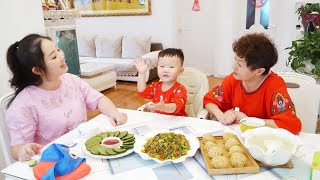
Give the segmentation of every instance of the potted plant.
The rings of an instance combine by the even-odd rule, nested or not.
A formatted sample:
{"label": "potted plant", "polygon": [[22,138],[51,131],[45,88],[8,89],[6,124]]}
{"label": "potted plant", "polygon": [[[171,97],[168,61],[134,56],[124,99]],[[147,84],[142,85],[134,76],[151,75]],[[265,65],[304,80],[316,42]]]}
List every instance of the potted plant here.
{"label": "potted plant", "polygon": [[304,29],[306,29],[306,25],[312,18],[316,26],[319,26],[320,24],[320,3],[308,3],[303,6],[301,6],[298,10],[297,8],[296,14],[298,14],[300,20],[301,17],[302,21],[302,25],[304,26]]}
{"label": "potted plant", "polygon": [[289,55],[288,60],[286,64],[291,67],[294,71],[307,74],[312,75],[316,78],[320,78],[320,31],[316,29],[316,31],[308,33],[305,33],[304,36],[300,39],[293,41],[291,47],[286,48],[286,50],[289,50]]}

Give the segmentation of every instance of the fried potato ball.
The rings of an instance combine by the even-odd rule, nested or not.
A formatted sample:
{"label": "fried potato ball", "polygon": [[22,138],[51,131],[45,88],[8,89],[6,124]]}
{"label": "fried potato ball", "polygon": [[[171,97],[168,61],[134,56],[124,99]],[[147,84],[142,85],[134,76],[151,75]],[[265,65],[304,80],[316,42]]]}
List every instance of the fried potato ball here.
{"label": "fried potato ball", "polygon": [[205,146],[205,150],[207,150],[207,151],[213,147],[217,145],[216,144],[210,141],[208,141],[207,143],[206,141],[204,148]]}
{"label": "fried potato ball", "polygon": [[229,153],[230,155],[234,153],[234,152],[238,152],[243,153],[244,151],[244,150],[241,146],[237,145],[234,145],[229,148]]}
{"label": "fried potato ball", "polygon": [[222,156],[214,156],[216,157],[212,158],[211,162],[214,168],[220,169],[223,168],[227,168],[228,166],[228,159],[226,157]]}
{"label": "fried potato ball", "polygon": [[237,139],[235,135],[235,134],[228,132],[224,134],[223,137],[224,142],[225,142],[229,139],[232,138],[233,139]]}
{"label": "fried potato ball", "polygon": [[241,153],[237,152],[234,152],[230,157],[230,162],[232,166],[236,168],[245,167],[247,159],[245,155]]}
{"label": "fried potato ball", "polygon": [[211,133],[207,133],[203,135],[203,138],[205,142],[212,141],[212,142],[216,142],[215,138],[214,137]]}
{"label": "fried potato ball", "polygon": [[239,145],[240,143],[238,140],[230,138],[231,139],[228,139],[225,143],[225,147],[228,151],[230,148],[231,147],[235,145]]}
{"label": "fried potato ball", "polygon": [[223,149],[222,148],[218,146],[213,146],[215,147],[211,147],[208,151],[208,155],[211,159],[212,158],[216,156],[222,156],[223,154]]}

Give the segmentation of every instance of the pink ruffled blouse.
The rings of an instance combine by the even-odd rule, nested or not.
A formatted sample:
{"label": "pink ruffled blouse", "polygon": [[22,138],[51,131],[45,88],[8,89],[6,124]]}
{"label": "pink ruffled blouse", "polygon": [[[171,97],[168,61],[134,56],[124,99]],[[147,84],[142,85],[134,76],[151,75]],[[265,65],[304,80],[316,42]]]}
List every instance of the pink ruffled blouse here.
{"label": "pink ruffled blouse", "polygon": [[20,144],[35,142],[44,145],[65,134],[76,127],[81,123],[87,120],[87,108],[90,110],[94,110],[97,108],[99,99],[104,95],[90,87],[87,83],[76,76],[68,73],[64,74],[65,75],[60,76],[62,83],[58,89],[53,91],[48,91],[35,86],[29,86],[19,93],[8,109],[6,115],[6,122],[10,137],[12,146]]}

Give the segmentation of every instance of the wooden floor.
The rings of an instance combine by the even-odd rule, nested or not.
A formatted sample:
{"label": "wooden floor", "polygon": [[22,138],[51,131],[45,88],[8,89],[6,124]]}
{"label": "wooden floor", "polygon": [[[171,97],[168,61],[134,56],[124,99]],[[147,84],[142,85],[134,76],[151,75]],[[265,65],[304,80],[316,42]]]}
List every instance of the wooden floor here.
{"label": "wooden floor", "polygon": [[[142,98],[138,96],[136,88],[136,82],[117,81],[117,85],[116,88],[111,88],[104,91],[102,93],[110,99],[118,108],[131,109],[136,109],[147,102],[149,102],[149,100],[145,100]],[[211,89],[218,84],[221,83],[222,79],[211,76],[208,77],[209,83],[209,88]],[[101,113],[97,109],[96,111],[88,113],[88,119],[90,119]],[[158,81],[158,79],[157,79],[153,81]]]}

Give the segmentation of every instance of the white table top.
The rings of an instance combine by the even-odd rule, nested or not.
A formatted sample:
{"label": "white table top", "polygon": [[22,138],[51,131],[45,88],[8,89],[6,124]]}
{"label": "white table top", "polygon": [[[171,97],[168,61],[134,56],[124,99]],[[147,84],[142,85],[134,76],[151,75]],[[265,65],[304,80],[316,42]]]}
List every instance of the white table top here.
{"label": "white table top", "polygon": [[[94,128],[98,131],[117,130],[126,130],[138,135],[142,135],[153,130],[166,129],[178,129],[199,136],[207,132],[213,132],[218,135],[222,134],[226,131],[232,131],[240,135],[239,125],[224,126],[215,121],[202,120],[194,118],[186,117],[170,116],[124,109],[119,109],[119,111],[124,112],[128,114],[128,121],[126,124],[113,128],[109,122],[108,117],[102,114],[89,121],[72,131],[54,141],[55,143],[59,143],[69,145],[76,143],[78,144],[71,149],[72,153],[82,157],[86,157],[87,162],[92,168],[90,174],[82,179],[178,179],[247,179],[278,179],[282,178],[305,179],[309,179],[311,162],[315,151],[320,151],[320,135],[307,133],[300,133],[299,136],[302,140],[304,144],[297,152],[293,159],[294,169],[282,169],[278,168],[270,169],[261,168],[260,174],[244,174],[234,175],[212,176],[208,175],[201,155],[198,151],[194,157],[188,158],[182,163],[175,164],[171,163],[158,164],[151,160],[149,161],[142,160],[138,154],[134,153],[124,157],[117,159],[104,160],[92,158],[86,155],[82,150],[82,142],[91,134],[82,134],[86,130]],[[28,162],[17,162],[1,171],[10,179],[35,179],[33,175],[32,168],[28,167]],[[39,159],[41,156],[35,156],[34,159]]]}

